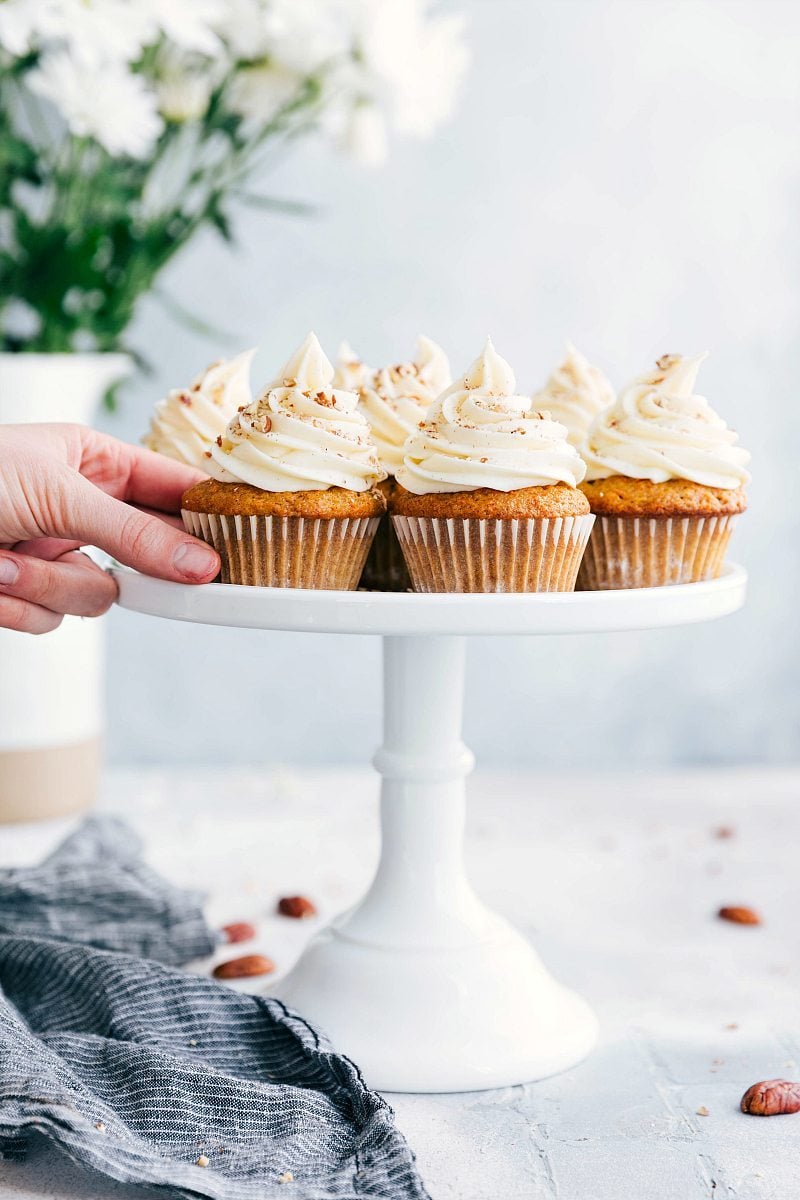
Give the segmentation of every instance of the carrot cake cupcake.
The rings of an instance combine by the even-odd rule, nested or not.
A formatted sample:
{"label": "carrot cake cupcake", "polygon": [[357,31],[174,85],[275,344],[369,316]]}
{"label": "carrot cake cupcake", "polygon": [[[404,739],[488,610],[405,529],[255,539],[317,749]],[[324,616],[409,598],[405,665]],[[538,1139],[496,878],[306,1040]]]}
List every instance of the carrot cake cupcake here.
{"label": "carrot cake cupcake", "polygon": [[214,545],[222,558],[222,581],[277,587],[348,589],[356,587],[371,540],[387,504],[375,485],[385,477],[355,392],[332,387],[334,371],[315,336],[311,334],[260,397],[241,408],[211,448],[207,468],[213,478],[195,485],[183,495],[183,519],[188,531]]}
{"label": "carrot cake cupcake", "polygon": [[614,402],[615,395],[611,384],[599,368],[590,364],[587,359],[568,341],[566,358],[553,372],[544,387],[532,397],[534,409],[548,412],[552,418],[566,427],[569,443],[579,448],[585,438],[592,420],[602,411]]}
{"label": "carrot cake cupcake", "polygon": [[504,592],[572,590],[592,522],[588,502],[577,487],[586,470],[576,450],[567,442],[566,429],[543,412],[533,411],[531,397],[517,394],[513,372],[489,341],[464,378],[443,393],[407,440],[390,505],[393,521],[416,591]]}
{"label": "carrot cake cupcake", "polygon": [[221,360],[212,364],[186,389],[173,389],[157,405],[143,443],[147,448],[204,471],[208,470],[208,453],[213,442],[224,431],[227,424],[240,406],[248,404],[252,398],[248,374],[255,351],[250,349],[229,360]]}
{"label": "carrot cake cupcake", "polygon": [[693,389],[703,357],[685,359],[678,355],[663,355],[652,370],[632,383],[611,407],[594,419],[581,450],[587,465],[587,478],[581,487],[598,519],[581,569],[579,586],[586,589],[637,588],[698,581],[719,576],[736,516],[745,510],[749,454],[737,445],[738,437]]}
{"label": "carrot cake cupcake", "polygon": [[[404,445],[407,438],[418,426],[433,402],[452,382],[449,362],[443,350],[425,335],[419,337],[415,357],[410,361],[373,370],[362,365],[360,370],[354,355],[345,360],[340,349],[339,376],[351,380],[359,393],[360,406],[369,423],[382,466],[388,478],[379,486],[389,502],[394,488],[396,473],[402,463]],[[387,516],[381,523],[367,559],[361,581],[363,587],[380,590],[405,591],[411,589],[411,580],[391,522]]]}

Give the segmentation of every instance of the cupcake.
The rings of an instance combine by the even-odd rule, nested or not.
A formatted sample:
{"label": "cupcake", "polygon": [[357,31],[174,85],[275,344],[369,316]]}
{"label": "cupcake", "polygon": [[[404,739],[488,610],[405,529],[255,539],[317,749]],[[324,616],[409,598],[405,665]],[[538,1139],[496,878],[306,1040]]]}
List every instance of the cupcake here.
{"label": "cupcake", "polygon": [[638,379],[592,423],[581,451],[588,467],[583,490],[597,519],[582,567],[578,586],[585,589],[637,588],[699,581],[719,576],[736,516],[745,509],[749,454],[737,445],[738,437],[694,390],[702,358],[684,359],[678,355],[665,355],[657,361],[655,369]]}
{"label": "cupcake", "polygon": [[615,396],[611,385],[600,369],[590,364],[586,359],[571,343],[567,343],[567,357],[553,372],[544,387],[533,396],[533,407],[540,411],[547,411],[552,418],[566,427],[569,442],[576,447],[581,447],[591,423],[598,414],[614,402]]}
{"label": "cupcake", "polygon": [[207,472],[210,448],[240,406],[248,404],[252,399],[249,381],[249,369],[256,350],[250,349],[230,360],[221,360],[209,366],[188,389],[173,389],[157,405],[143,443],[147,448]]}
{"label": "cupcake", "polygon": [[566,428],[543,413],[533,410],[531,397],[517,394],[514,373],[489,342],[464,378],[443,393],[407,440],[389,510],[416,590],[427,592],[519,592],[572,590],[592,522],[588,502],[577,486],[586,470],[576,450],[567,441]]}
{"label": "cupcake", "polygon": [[349,590],[356,586],[374,533],[387,504],[375,485],[384,478],[366,419],[358,409],[357,393],[332,387],[334,371],[314,334],[309,334],[302,346],[260,396],[237,412],[211,449],[207,469],[213,477],[190,488],[183,496],[182,510],[186,530],[215,546],[222,560],[221,581],[265,586]]}
{"label": "cupcake", "polygon": [[[359,392],[360,406],[370,425],[381,465],[387,474],[387,480],[380,485],[387,501],[391,500],[396,474],[402,464],[404,443],[409,435],[415,431],[433,402],[453,381],[448,360],[442,349],[429,338],[420,335],[413,361],[371,370],[358,362],[351,350],[349,358],[343,357],[350,347],[341,348],[337,370],[339,378],[349,379]],[[380,525],[366,562],[361,582],[362,586],[378,590],[405,591],[411,588],[411,580],[391,522],[387,517]]]}

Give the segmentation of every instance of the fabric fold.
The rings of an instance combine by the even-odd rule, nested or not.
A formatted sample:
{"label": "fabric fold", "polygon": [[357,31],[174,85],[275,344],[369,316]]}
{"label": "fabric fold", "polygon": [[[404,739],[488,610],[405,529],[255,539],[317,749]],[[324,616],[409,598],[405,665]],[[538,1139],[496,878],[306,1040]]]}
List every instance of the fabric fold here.
{"label": "fabric fold", "polygon": [[[31,1132],[47,1135],[75,1163],[122,1182],[162,1188],[171,1197],[223,1200],[357,1200],[425,1200],[427,1193],[388,1104],[366,1086],[356,1066],[333,1049],[324,1036],[276,999],[244,993],[148,958],[120,952],[119,945],[149,946],[163,952],[173,929],[180,935],[173,959],[213,942],[195,895],[169,885],[141,863],[138,842],[121,822],[92,818],[39,867],[2,872],[0,919],[6,930],[19,910],[16,932],[0,934],[0,1155],[22,1159]],[[115,941],[115,950],[80,944],[82,936]],[[131,928],[125,928],[123,893],[131,900]],[[97,912],[93,914],[92,887],[99,888]],[[126,882],[113,888],[109,880],[118,875]]]}
{"label": "fabric fold", "polygon": [[0,870],[0,933],[46,937],[135,954],[176,966],[211,954],[218,943],[217,935],[208,927],[203,914],[201,893],[177,887],[154,872],[143,860],[141,839],[125,822],[113,817],[89,817],[38,866]]}

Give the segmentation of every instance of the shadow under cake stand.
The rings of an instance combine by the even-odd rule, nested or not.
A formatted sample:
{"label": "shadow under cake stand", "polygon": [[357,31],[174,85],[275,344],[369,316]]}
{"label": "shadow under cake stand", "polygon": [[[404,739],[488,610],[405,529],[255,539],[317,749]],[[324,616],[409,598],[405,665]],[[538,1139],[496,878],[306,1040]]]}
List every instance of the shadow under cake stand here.
{"label": "shadow under cake stand", "polygon": [[551,978],[529,941],[479,900],[467,880],[463,860],[465,780],[475,761],[461,739],[466,637],[476,635],[538,635],[610,632],[688,624],[731,614],[745,602],[746,572],[729,564],[719,580],[629,591],[532,594],[410,594],[275,589],[219,584],[192,587],[153,579],[114,567],[121,607],[165,618],[225,626],[314,633],[371,634],[383,636],[384,740],[373,761],[381,777],[381,857],[374,880],[362,901],[314,938],[291,971],[274,992],[327,1033],[335,1047],[359,1064],[369,1085],[380,1090],[435,1092],[481,1089],[535,1081],[580,1062],[597,1040],[597,1018],[583,999]]}

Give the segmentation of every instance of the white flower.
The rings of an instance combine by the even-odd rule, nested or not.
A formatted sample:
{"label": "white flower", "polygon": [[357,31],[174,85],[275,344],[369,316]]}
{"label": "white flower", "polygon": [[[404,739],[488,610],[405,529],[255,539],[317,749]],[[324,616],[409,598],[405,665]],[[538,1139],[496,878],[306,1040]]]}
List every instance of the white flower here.
{"label": "white flower", "polygon": [[155,28],[176,46],[184,50],[213,57],[221,51],[221,44],[215,30],[229,5],[227,0],[137,0],[138,5],[147,12]]}
{"label": "white flower", "polygon": [[385,119],[377,106],[371,103],[362,103],[356,105],[350,112],[340,139],[342,148],[348,155],[363,166],[376,167],[383,165],[388,157],[388,139]]}
{"label": "white flower", "polygon": [[233,110],[255,124],[266,124],[296,97],[303,83],[303,76],[294,71],[277,64],[273,65],[268,64],[248,66],[239,70],[233,79],[229,94],[229,104]]}
{"label": "white flower", "polygon": [[6,0],[0,6],[0,46],[13,56],[19,57],[29,52],[34,44],[42,6],[36,4],[34,0]]}
{"label": "white flower", "polygon": [[244,61],[253,62],[266,57],[269,45],[268,23],[266,18],[267,6],[265,0],[227,0],[215,25],[216,30],[230,50],[234,58]]}
{"label": "white flower", "polygon": [[27,78],[30,88],[37,94],[52,103],[62,116],[70,131],[78,136],[96,139],[112,156],[126,156],[143,159],[148,156],[164,127],[157,112],[155,97],[143,78],[120,67],[107,66],[93,70],[86,65],[78,63],[66,52],[62,51],[45,56]]}
{"label": "white flower", "polygon": [[156,88],[159,110],[166,119],[174,123],[200,119],[207,110],[211,92],[211,80],[198,74],[188,72],[181,76],[173,75],[159,81]]}
{"label": "white flower", "polygon": [[160,47],[152,69],[159,110],[167,120],[177,123],[199,120],[205,115],[213,90],[221,84],[230,70],[230,63],[226,56],[219,55],[211,59],[199,56],[196,52],[186,51],[167,42]]}
{"label": "white flower", "polygon": [[225,0],[4,0],[0,5],[0,42],[11,54],[20,55],[36,49],[50,51],[62,48],[81,61],[95,66],[105,62],[136,63],[145,47],[155,43],[162,34],[179,48],[207,55],[217,54],[222,49],[213,27],[223,9]]}
{"label": "white flower", "polygon": [[150,18],[139,3],[128,3],[124,0],[6,0],[0,6],[0,41],[10,52],[18,54],[37,49],[46,51],[61,47],[69,51],[72,57],[90,65],[98,65],[102,62],[133,62],[139,58],[145,45],[159,35]]}
{"label": "white flower", "polygon": [[463,39],[464,21],[459,15],[428,15],[426,0],[368,0],[360,5],[359,43],[367,84],[371,84],[377,97],[385,103],[399,132],[426,138],[451,115],[470,56]]}
{"label": "white flower", "polygon": [[199,120],[206,113],[213,88],[218,81],[216,72],[210,69],[203,69],[197,60],[188,61],[175,54],[167,54],[159,68],[155,85],[159,110],[167,120],[178,123]]}
{"label": "white flower", "polygon": [[215,23],[216,30],[238,60],[255,63],[268,59],[271,63],[305,75],[314,74],[329,60],[350,49],[352,36],[351,24],[347,14],[348,0],[226,0],[221,18]]}
{"label": "white flower", "polygon": [[320,70],[325,64],[350,51],[352,47],[352,30],[345,16],[345,9],[341,3],[319,0],[271,0],[266,16],[267,22],[268,51],[271,57],[282,64],[304,74],[312,74]]}

